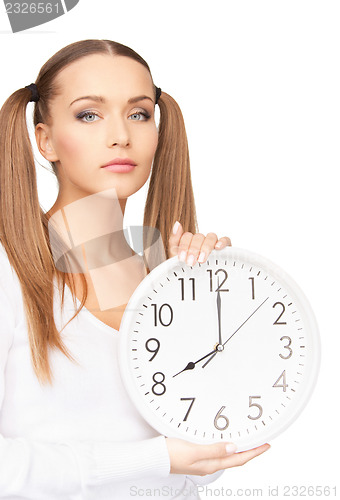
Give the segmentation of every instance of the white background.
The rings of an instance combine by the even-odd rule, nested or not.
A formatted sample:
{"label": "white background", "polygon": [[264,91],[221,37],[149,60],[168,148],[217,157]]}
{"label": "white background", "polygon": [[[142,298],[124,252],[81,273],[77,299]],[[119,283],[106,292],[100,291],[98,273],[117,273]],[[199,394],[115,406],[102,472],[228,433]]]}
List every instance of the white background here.
{"label": "white background", "polygon": [[[65,16],[22,33],[12,34],[2,1],[0,8],[0,32],[1,68],[0,99],[1,105],[12,92],[34,81],[42,64],[58,50],[69,43],[86,38],[108,38],[130,46],[144,57],[150,66],[155,83],[177,100],[182,110],[188,134],[194,191],[200,232],[216,232],[217,236],[229,235],[234,246],[248,248],[267,257],[282,267],[296,280],[309,299],[317,317],[322,341],[322,363],[318,382],[310,402],[296,422],[272,443],[271,450],[242,467],[227,470],[219,480],[207,487],[215,491],[201,493],[202,498],[223,496],[221,488],[250,489],[243,495],[253,497],[252,488],[262,488],[262,498],[268,498],[268,488],[288,486],[337,486],[339,431],[339,259],[339,167],[340,73],[339,69],[340,35],[340,7],[337,1],[218,0],[206,2],[195,0],[152,1],[80,0],[79,4]],[[46,212],[53,204],[57,194],[56,180],[37,163],[40,203]],[[124,225],[141,224],[146,192],[144,188],[128,200]],[[47,162],[37,153],[37,161],[47,166]],[[34,107],[29,104],[29,116]]]}

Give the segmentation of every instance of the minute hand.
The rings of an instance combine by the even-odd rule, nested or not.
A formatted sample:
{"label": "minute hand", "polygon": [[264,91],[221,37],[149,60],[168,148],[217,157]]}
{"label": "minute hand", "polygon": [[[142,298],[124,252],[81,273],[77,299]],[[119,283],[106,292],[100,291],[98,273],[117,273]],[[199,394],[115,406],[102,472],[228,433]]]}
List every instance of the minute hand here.
{"label": "minute hand", "polygon": [[222,340],[221,325],[221,303],[220,292],[218,289],[217,296],[217,307],[218,321],[219,339],[219,344],[222,344]]}
{"label": "minute hand", "polygon": [[[267,297],[252,313],[235,331],[223,344],[223,346],[234,336],[249,319],[254,315],[263,304],[267,301],[269,297]],[[212,355],[207,361],[206,363],[202,365],[202,369],[203,368],[212,360],[212,358],[219,352],[217,351],[212,354]]]}

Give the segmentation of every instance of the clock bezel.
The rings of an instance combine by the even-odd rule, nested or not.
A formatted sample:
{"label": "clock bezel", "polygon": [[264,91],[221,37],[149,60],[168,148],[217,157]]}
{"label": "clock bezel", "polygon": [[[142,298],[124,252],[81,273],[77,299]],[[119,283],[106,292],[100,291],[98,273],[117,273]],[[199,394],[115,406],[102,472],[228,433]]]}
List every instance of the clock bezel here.
{"label": "clock bezel", "polygon": [[[211,259],[232,259],[243,260],[266,271],[278,281],[288,292],[302,315],[305,328],[309,330],[310,349],[311,351],[309,376],[302,394],[290,404],[290,412],[285,419],[279,419],[262,429],[258,434],[252,435],[247,439],[233,440],[238,446],[238,451],[248,450],[271,440],[286,430],[298,417],[309,401],[315,386],[319,373],[321,357],[321,345],[318,327],[313,310],[306,296],[294,279],[279,266],[267,258],[248,250],[234,247],[227,247],[221,250],[213,250],[204,264],[196,263],[193,269],[205,269]],[[217,439],[203,439],[185,436],[175,428],[159,418],[146,403],[137,388],[136,381],[129,363],[130,358],[129,333],[131,325],[135,320],[134,315],[136,307],[140,304],[141,298],[145,299],[147,292],[160,277],[173,269],[185,266],[191,267],[181,261],[175,256],[163,262],[150,272],[137,287],[129,300],[122,319],[119,333],[118,356],[119,367],[123,382],[129,396],[141,415],[156,431],[165,436],[182,439],[199,444],[208,444],[221,441]]]}

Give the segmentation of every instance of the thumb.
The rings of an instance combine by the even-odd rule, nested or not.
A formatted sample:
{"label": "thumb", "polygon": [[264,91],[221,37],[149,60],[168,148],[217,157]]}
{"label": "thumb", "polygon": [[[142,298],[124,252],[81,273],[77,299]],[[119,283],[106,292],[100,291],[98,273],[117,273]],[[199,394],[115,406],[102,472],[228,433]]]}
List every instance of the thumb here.
{"label": "thumb", "polygon": [[197,454],[196,459],[199,460],[209,459],[224,458],[231,455],[235,453],[236,449],[236,444],[229,442],[222,442],[220,443],[215,443],[207,445],[197,445],[196,452]]}

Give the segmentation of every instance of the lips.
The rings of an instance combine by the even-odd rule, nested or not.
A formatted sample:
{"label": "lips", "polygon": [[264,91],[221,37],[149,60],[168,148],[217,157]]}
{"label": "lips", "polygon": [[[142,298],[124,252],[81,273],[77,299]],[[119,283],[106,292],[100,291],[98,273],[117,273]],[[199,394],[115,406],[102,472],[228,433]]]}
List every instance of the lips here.
{"label": "lips", "polygon": [[111,165],[125,165],[136,166],[136,163],[132,160],[129,158],[115,158],[107,163],[101,167],[107,167]]}

